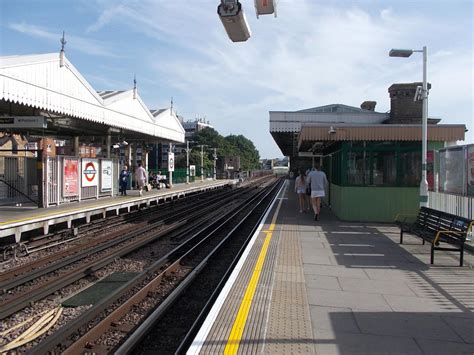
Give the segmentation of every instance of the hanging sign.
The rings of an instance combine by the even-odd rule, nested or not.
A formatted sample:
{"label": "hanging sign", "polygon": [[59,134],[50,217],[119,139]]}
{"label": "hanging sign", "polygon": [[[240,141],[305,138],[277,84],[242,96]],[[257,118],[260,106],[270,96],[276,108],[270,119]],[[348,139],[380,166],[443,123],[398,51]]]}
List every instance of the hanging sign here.
{"label": "hanging sign", "polygon": [[78,160],[72,159],[63,159],[63,197],[75,196],[78,195]]}
{"label": "hanging sign", "polygon": [[98,184],[98,161],[94,159],[82,159],[82,187],[86,187],[97,186]]}
{"label": "hanging sign", "polygon": [[175,161],[174,158],[174,153],[170,152],[168,154],[168,171],[170,172],[174,172]]}
{"label": "hanging sign", "polygon": [[112,160],[101,160],[101,192],[111,191],[112,187]]}

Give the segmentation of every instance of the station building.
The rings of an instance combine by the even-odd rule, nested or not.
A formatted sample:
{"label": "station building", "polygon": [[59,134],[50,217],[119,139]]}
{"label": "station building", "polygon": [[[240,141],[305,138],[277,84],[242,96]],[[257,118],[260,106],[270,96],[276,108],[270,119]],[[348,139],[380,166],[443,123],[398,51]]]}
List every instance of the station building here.
{"label": "station building", "polygon": [[[398,213],[416,214],[419,204],[419,185],[421,177],[421,129],[422,105],[420,101],[413,101],[417,87],[422,83],[393,84],[388,90],[390,95],[391,109],[389,113],[375,112],[376,103],[372,101],[364,101],[359,108],[341,104],[334,104],[297,111],[270,111],[270,132],[283,154],[290,157],[290,170],[296,173],[300,169],[306,170],[318,162],[326,173],[330,184],[325,200],[339,219],[351,221],[392,222]],[[428,162],[428,178],[430,186],[434,186],[433,166],[435,162],[433,151],[454,144],[459,140],[464,140],[466,128],[465,124],[440,124],[440,119],[428,118]]]}
{"label": "station building", "polygon": [[3,202],[27,200],[43,207],[91,198],[113,195],[117,193],[119,168],[126,163],[133,170],[138,163],[148,168],[148,153],[153,145],[159,143],[184,143],[184,130],[173,109],[150,110],[140,98],[136,85],[131,90],[115,91],[96,91],[62,52],[58,53],[0,57],[0,197]]}

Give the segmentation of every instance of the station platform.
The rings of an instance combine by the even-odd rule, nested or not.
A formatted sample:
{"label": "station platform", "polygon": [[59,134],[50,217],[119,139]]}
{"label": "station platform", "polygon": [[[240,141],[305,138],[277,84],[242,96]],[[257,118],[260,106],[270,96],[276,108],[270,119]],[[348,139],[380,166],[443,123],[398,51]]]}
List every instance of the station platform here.
{"label": "station platform", "polygon": [[314,221],[312,213],[300,213],[293,184],[287,180],[264,222],[256,232],[189,349],[188,354],[380,354],[474,354],[474,285],[473,254],[465,253],[465,267],[459,267],[459,253],[436,251],[435,265],[429,265],[430,245],[422,245],[419,239],[408,235],[403,245],[398,244],[399,231],[396,225],[343,222],[338,220],[327,207],[323,207],[319,221]]}
{"label": "station platform", "polygon": [[157,204],[164,201],[180,198],[192,193],[206,191],[222,187],[226,185],[233,184],[234,180],[205,180],[188,184],[175,184],[172,188],[158,190],[154,189],[139,196],[139,190],[127,190],[127,196],[117,196],[86,200],[64,204],[47,208],[41,208],[25,205],[17,207],[0,206],[0,238],[14,237],[16,243],[20,243],[22,233],[40,228],[43,228],[43,233],[47,234],[50,226],[62,223],[67,223],[67,227],[72,228],[74,220],[84,219],[88,224],[93,216],[100,215],[105,218],[108,212],[118,214],[121,210],[125,210],[129,211],[134,208],[144,205],[148,206]]}

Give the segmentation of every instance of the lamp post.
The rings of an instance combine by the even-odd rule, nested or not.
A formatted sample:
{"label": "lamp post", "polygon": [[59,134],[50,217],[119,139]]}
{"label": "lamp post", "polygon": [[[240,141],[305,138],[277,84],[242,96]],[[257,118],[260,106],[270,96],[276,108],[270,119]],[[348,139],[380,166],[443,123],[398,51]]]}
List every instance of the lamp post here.
{"label": "lamp post", "polygon": [[204,170],[203,169],[203,161],[204,151],[204,147],[207,147],[207,145],[205,145],[202,144],[198,146],[201,147],[201,182],[205,181],[204,180],[203,173]]}
{"label": "lamp post", "polygon": [[186,141],[186,175],[186,184],[189,184],[189,178],[190,174],[189,167],[189,151],[190,153],[189,145],[190,141]]}
{"label": "lamp post", "polygon": [[213,180],[216,180],[216,169],[217,153],[217,148],[213,148],[214,151],[213,156],[214,165]]}
{"label": "lamp post", "polygon": [[427,170],[427,118],[428,104],[427,100],[428,96],[427,75],[427,47],[423,46],[422,50],[404,49],[391,49],[388,56],[395,57],[410,57],[415,52],[423,53],[423,69],[422,104],[422,174],[420,184],[420,207],[427,206],[428,204],[428,193]]}

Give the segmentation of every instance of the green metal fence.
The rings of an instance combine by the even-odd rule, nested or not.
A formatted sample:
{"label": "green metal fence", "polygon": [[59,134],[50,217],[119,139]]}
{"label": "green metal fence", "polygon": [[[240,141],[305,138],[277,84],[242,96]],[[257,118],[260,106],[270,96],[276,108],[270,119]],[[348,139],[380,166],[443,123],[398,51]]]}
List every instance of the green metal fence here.
{"label": "green metal fence", "polygon": [[[186,168],[175,168],[175,169],[172,175],[172,184],[182,183],[186,183]],[[189,182],[200,181],[201,177],[201,169],[197,167],[195,176],[189,176]],[[152,172],[156,174],[159,171],[168,178],[169,174],[167,169],[163,168],[164,169],[151,169],[147,172],[150,174]],[[204,169],[203,173],[204,179],[208,178],[212,178],[212,169]]]}

